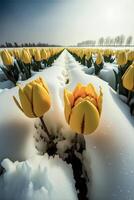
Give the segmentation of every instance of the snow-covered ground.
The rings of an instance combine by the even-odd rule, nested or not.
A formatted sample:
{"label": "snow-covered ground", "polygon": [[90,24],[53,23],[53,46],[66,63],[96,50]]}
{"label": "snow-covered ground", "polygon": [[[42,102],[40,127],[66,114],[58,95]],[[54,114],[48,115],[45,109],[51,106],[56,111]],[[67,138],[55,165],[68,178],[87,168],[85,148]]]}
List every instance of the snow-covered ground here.
{"label": "snow-covered ground", "polygon": [[47,155],[43,156],[33,156],[35,157],[24,162],[19,163],[19,162],[12,163],[10,160],[6,159],[2,162],[2,166],[5,168],[6,172],[3,177],[4,181],[0,178],[0,196],[2,200],[6,199],[15,200],[51,200],[67,200],[71,199],[73,200],[77,200],[77,195],[75,189],[73,175],[71,167],[64,162],[57,156],[53,159],[52,157],[50,158],[49,159]]}
{"label": "snow-covered ground", "polygon": [[[65,50],[54,63],[53,66],[38,73],[28,80],[21,83],[24,84],[39,76],[43,77],[46,81],[49,87],[52,100],[52,108],[45,114],[44,119],[51,133],[60,132],[67,138],[72,136],[72,133],[65,121],[63,109],[63,91],[65,87],[73,89],[79,81],[85,84],[92,82],[99,90],[99,86],[101,86],[104,95],[102,113],[99,126],[95,132],[85,137],[86,141],[86,150],[84,154],[84,163],[88,173],[92,181],[89,186],[89,191],[92,200],[129,200],[134,198],[134,158],[133,154],[134,150],[134,117],[130,116],[129,107],[120,100],[118,95],[114,91],[107,83],[95,76],[86,74],[83,69],[82,65],[75,61],[75,59]],[[5,170],[4,175],[0,177],[0,199],[5,200],[12,200],[21,199],[26,200],[30,199],[39,200],[45,199],[46,200],[73,200],[77,199],[71,165],[70,167],[58,157],[52,158],[48,158],[47,155],[43,156],[40,156],[35,148],[34,138],[35,132],[34,123],[37,123],[37,120],[27,118],[17,107],[14,102],[12,97],[13,95],[17,96],[18,87],[15,88],[4,90],[0,93],[0,159]],[[69,79],[69,84],[65,84],[67,79]]]}

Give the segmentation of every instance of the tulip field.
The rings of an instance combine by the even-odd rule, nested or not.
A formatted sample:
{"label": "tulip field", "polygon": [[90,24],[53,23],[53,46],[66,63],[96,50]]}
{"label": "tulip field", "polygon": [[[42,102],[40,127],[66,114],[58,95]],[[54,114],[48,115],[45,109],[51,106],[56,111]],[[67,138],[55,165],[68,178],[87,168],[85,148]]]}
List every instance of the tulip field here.
{"label": "tulip field", "polygon": [[0,200],[107,200],[134,200],[134,48],[102,48],[28,48],[0,49]]}

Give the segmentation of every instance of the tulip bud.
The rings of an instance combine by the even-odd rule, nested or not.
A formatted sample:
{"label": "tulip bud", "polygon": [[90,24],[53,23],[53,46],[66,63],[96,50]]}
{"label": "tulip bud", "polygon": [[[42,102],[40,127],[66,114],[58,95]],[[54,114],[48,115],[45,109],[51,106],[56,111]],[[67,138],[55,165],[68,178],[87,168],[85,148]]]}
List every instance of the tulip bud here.
{"label": "tulip bud", "polygon": [[20,104],[18,101],[15,97],[13,97],[16,104],[20,109],[20,110],[24,112],[24,113],[27,117],[34,118],[43,116],[43,114],[49,110],[51,104],[50,99],[49,91],[47,85],[43,80],[43,79],[39,77],[39,78],[29,83],[23,88],[20,87],[19,90],[19,94]]}
{"label": "tulip bud", "polygon": [[90,51],[88,53],[87,51],[86,59],[89,60],[90,59],[92,55]]}
{"label": "tulip bud", "polygon": [[134,51],[129,51],[127,54],[127,60],[130,61],[134,61]]}
{"label": "tulip bud", "polygon": [[12,66],[14,63],[13,58],[9,53],[7,50],[3,50],[1,53],[1,57],[4,65],[9,69],[9,66]]}
{"label": "tulip bud", "polygon": [[30,64],[32,60],[31,61],[31,56],[28,50],[24,49],[23,49],[21,54],[21,58],[22,62],[24,62],[26,64]]}
{"label": "tulip bud", "polygon": [[33,48],[29,49],[29,51],[32,57],[33,55],[34,57],[35,50],[36,49]]}
{"label": "tulip bud", "polygon": [[41,49],[41,59],[43,60],[47,60],[47,53],[45,49]]}
{"label": "tulip bud", "polygon": [[14,55],[13,51],[14,50],[10,49],[8,51],[11,56],[13,57]]}
{"label": "tulip bud", "polygon": [[104,51],[104,55],[107,56],[111,55],[110,54],[110,50],[109,49],[105,49]]}
{"label": "tulip bud", "polygon": [[126,54],[125,52],[119,52],[117,56],[117,64],[120,66],[125,65],[127,63],[127,59]]}
{"label": "tulip bud", "polygon": [[66,120],[72,130],[78,133],[85,134],[89,134],[96,130],[96,129],[98,126],[100,118],[102,106],[102,99],[103,95],[101,90],[100,89],[100,94],[98,95],[95,88],[94,87],[91,83],[86,86],[81,85],[79,82],[73,92],[69,92],[69,91],[65,89],[64,94],[64,111]]}
{"label": "tulip bud", "polygon": [[130,66],[129,67],[126,71],[122,78],[122,80],[124,88],[125,88],[130,91],[134,91],[134,63]]}
{"label": "tulip bud", "polygon": [[49,48],[47,51],[46,49],[47,54],[47,58],[48,60],[51,56],[51,54]]}
{"label": "tulip bud", "polygon": [[99,65],[102,63],[103,63],[103,59],[101,54],[99,53],[98,52],[96,59],[96,64]]}
{"label": "tulip bud", "polygon": [[38,61],[36,62],[41,61],[41,58],[40,51],[37,47],[34,52],[34,57],[35,61]]}
{"label": "tulip bud", "polygon": [[18,49],[14,49],[13,52],[16,59],[20,59],[20,51]]}

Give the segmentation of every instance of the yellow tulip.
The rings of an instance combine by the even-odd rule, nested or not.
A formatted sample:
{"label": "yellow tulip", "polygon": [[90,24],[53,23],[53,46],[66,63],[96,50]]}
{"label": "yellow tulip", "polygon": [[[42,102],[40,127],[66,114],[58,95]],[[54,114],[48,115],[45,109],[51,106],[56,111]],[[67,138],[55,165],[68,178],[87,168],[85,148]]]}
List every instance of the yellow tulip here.
{"label": "yellow tulip", "polygon": [[13,57],[14,55],[13,51],[14,50],[10,49],[8,51],[11,56]]}
{"label": "yellow tulip", "polygon": [[1,53],[1,57],[4,65],[5,65],[8,69],[10,65],[11,67],[14,63],[13,58],[9,53],[7,50],[3,50]]}
{"label": "yellow tulip", "polygon": [[90,59],[92,55],[91,51],[88,51],[86,55],[86,59],[89,60]]}
{"label": "yellow tulip", "polygon": [[51,56],[51,53],[49,49],[46,50],[47,54],[47,58],[48,60]]}
{"label": "yellow tulip", "polygon": [[33,48],[29,49],[29,51],[32,57],[33,55],[34,57],[35,50],[36,49]]}
{"label": "yellow tulip", "polygon": [[90,83],[86,86],[85,86],[80,83],[79,82],[73,92],[71,92],[66,89],[64,91],[64,110],[65,118],[67,122],[72,130],[78,133],[87,134],[89,134],[96,130],[97,126],[98,126],[102,108],[102,103],[103,95],[101,89],[100,90],[100,94],[98,95],[94,86]]}
{"label": "yellow tulip", "polygon": [[20,110],[24,112],[25,115],[31,118],[34,118],[43,116],[43,114],[49,110],[51,104],[49,92],[47,85],[40,76],[39,78],[27,84],[26,85],[24,88],[19,87],[19,94],[20,104],[18,101],[15,97],[13,97],[15,102],[20,109]]}
{"label": "yellow tulip", "polygon": [[23,49],[21,54],[21,58],[22,62],[24,62],[26,64],[30,64],[32,60],[31,57],[31,56],[28,50],[27,49]]}
{"label": "yellow tulip", "polygon": [[129,51],[127,54],[127,60],[130,61],[134,61],[134,51]]}
{"label": "yellow tulip", "polygon": [[17,59],[20,59],[20,51],[18,49],[14,49],[13,51],[14,55]]}
{"label": "yellow tulip", "polygon": [[41,59],[43,60],[47,60],[47,51],[45,49],[41,49]]}
{"label": "yellow tulip", "polygon": [[129,66],[129,67],[126,71],[122,78],[122,80],[124,88],[128,89],[130,91],[134,91],[134,62],[133,64]]}
{"label": "yellow tulip", "polygon": [[105,49],[103,53],[103,55],[108,56],[110,55],[110,53],[109,49]]}
{"label": "yellow tulip", "polygon": [[41,61],[41,58],[40,51],[37,47],[34,52],[34,57],[35,61],[38,61],[36,62]]}
{"label": "yellow tulip", "polygon": [[119,52],[117,56],[117,64],[120,66],[125,65],[127,62],[126,52],[122,51],[123,52]]}
{"label": "yellow tulip", "polygon": [[101,54],[99,53],[98,52],[96,59],[96,64],[99,65],[102,63],[103,63],[103,59]]}

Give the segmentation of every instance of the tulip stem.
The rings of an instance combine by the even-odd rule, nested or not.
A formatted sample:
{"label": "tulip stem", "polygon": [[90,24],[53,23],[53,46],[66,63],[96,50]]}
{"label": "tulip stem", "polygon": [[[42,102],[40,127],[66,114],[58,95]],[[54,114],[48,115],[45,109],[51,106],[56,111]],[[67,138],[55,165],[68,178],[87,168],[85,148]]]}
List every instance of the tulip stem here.
{"label": "tulip stem", "polygon": [[51,137],[46,125],[43,119],[43,116],[40,117],[40,118],[43,128],[46,133],[48,141],[50,141],[50,137]]}
{"label": "tulip stem", "polygon": [[130,91],[129,90],[128,95],[127,103],[128,105],[130,101],[132,96],[132,92]]}
{"label": "tulip stem", "polygon": [[4,174],[5,170],[0,164],[0,176],[2,176]]}

